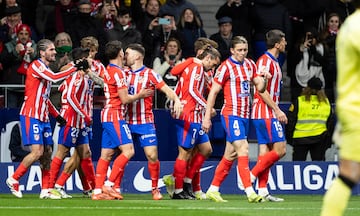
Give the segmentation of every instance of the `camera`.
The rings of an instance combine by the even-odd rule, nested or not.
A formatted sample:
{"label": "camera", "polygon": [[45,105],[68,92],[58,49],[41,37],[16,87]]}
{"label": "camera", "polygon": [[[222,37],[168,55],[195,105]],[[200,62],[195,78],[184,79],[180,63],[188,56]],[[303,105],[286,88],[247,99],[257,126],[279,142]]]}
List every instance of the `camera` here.
{"label": "camera", "polygon": [[169,25],[170,23],[170,19],[168,18],[159,18],[158,21],[159,24],[162,25]]}
{"label": "camera", "polygon": [[307,34],[307,38],[308,40],[312,40],[314,37],[314,35],[312,34]]}

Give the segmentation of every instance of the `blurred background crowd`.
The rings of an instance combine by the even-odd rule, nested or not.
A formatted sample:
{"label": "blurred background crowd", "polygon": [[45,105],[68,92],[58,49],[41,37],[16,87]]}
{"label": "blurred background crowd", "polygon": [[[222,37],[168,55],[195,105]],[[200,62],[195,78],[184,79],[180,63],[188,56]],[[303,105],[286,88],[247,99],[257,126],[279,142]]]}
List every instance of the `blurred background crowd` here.
{"label": "blurred background crowd", "polygon": [[[107,42],[113,40],[120,40],[125,46],[131,43],[141,43],[146,50],[144,63],[160,74],[169,86],[175,86],[177,78],[168,73],[173,66],[189,57],[195,56],[194,43],[199,37],[206,37],[216,41],[223,60],[230,56],[229,48],[232,37],[239,35],[245,36],[250,43],[248,58],[255,60],[266,50],[265,33],[271,29],[281,29],[286,35],[287,43],[287,52],[278,58],[283,70],[283,84],[282,101],[291,101],[297,98],[311,77],[315,76],[320,78],[330,102],[334,103],[336,95],[334,88],[336,83],[336,68],[335,39],[342,22],[354,11],[354,7],[345,0],[210,0],[206,1],[194,0],[30,0],[0,0],[0,91],[1,99],[7,93],[7,101],[0,103],[0,106],[19,107],[23,100],[23,88],[25,72],[29,63],[36,58],[37,51],[36,42],[43,38],[52,39],[56,45],[57,60],[51,67],[54,72],[71,60],[70,52],[74,48],[80,46],[81,39],[87,36],[94,36],[98,41],[98,52],[96,58],[107,64],[104,54],[104,47]],[[166,102],[161,95],[156,94],[156,108],[166,108]],[[101,89],[98,89],[97,95],[101,95]],[[221,104],[217,104],[216,108],[220,108]]]}

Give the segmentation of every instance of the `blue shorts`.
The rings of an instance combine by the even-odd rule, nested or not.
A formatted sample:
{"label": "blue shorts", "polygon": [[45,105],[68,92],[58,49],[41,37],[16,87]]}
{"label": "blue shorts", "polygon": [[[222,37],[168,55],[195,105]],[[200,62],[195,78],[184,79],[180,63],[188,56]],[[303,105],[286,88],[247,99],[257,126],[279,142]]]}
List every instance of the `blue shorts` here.
{"label": "blue shorts", "polygon": [[241,118],[237,116],[221,116],[221,120],[223,127],[226,132],[226,140],[231,143],[235,142],[234,141],[247,139],[247,137],[249,129],[249,119],[243,118]]}
{"label": "blue shorts", "polygon": [[37,119],[28,117],[21,115],[20,116],[21,131],[23,144],[25,146],[34,144],[53,145],[52,132],[50,122],[43,122]]}
{"label": "blue shorts", "polygon": [[285,136],[282,124],[277,120],[277,119],[274,118],[270,119],[252,119],[253,127],[254,125],[256,132],[259,145],[260,144],[268,144],[285,141]]}
{"label": "blue shorts", "polygon": [[102,142],[101,144],[102,148],[111,148],[109,149],[117,148],[121,145],[123,145],[133,143],[130,130],[125,120],[119,120],[121,121],[113,122],[103,122],[102,125],[103,129],[102,136]]}
{"label": "blue shorts", "polygon": [[88,139],[91,140],[92,140],[93,137],[92,126],[88,126],[90,127],[86,126],[86,131],[88,134]]}
{"label": "blue shorts", "polygon": [[139,145],[142,147],[149,146],[157,146],[157,139],[155,125],[151,123],[147,124],[132,125],[130,124],[128,125],[131,132],[134,143],[134,144]]}
{"label": "blue shorts", "polygon": [[87,130],[87,128],[80,129],[78,128],[66,126],[60,127],[58,139],[58,144],[64,145],[65,146],[69,148],[84,144],[89,144],[89,138]]}
{"label": "blue shorts", "polygon": [[199,123],[189,123],[182,120],[174,119],[176,130],[178,145],[186,149],[188,149],[192,148],[196,145],[202,144],[208,142],[209,138],[207,134],[201,128],[201,124]]}

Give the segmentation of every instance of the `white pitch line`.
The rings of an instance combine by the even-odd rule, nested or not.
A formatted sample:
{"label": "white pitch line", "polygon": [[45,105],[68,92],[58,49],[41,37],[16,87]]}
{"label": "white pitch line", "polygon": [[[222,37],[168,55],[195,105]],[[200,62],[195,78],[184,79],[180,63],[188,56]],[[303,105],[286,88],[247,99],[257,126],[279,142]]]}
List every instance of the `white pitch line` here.
{"label": "white pitch line", "polygon": [[[320,210],[320,208],[288,208],[266,207],[223,207],[219,206],[215,207],[115,207],[117,206],[111,207],[85,207],[77,206],[79,207],[73,206],[74,207],[54,206],[23,206],[25,207],[17,206],[0,206],[0,209],[69,209],[80,209],[78,210],[87,209],[93,209],[112,210],[110,209],[119,210],[267,210],[271,211],[276,210],[282,210],[286,211],[291,210]],[[360,210],[360,208],[347,208],[347,210],[356,210],[356,211]]]}

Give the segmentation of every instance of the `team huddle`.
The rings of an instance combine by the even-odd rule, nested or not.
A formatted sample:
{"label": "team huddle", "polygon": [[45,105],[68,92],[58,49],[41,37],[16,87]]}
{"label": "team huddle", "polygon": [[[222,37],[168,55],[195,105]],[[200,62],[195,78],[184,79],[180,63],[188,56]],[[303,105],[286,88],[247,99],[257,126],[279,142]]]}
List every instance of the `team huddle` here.
{"label": "team huddle", "polygon": [[[40,161],[42,175],[40,199],[55,199],[72,198],[63,188],[67,180],[76,169],[81,179],[84,194],[95,200],[123,199],[120,187],[126,165],[135,154],[134,145],[141,145],[148,161],[148,170],[151,178],[152,198],[160,201],[163,197],[158,187],[160,164],[158,157],[158,146],[153,111],[153,97],[155,90],[162,91],[171,102],[170,108],[177,139],[178,155],[175,161],[173,173],[162,177],[171,199],[209,199],[216,202],[226,202],[219,192],[221,184],[228,174],[234,161],[237,159],[237,169],[248,201],[254,203],[268,201],[278,202],[284,199],[270,195],[267,186],[270,167],[286,154],[286,144],[283,124],[287,123],[286,115],[279,108],[282,73],[277,59],[280,53],[285,51],[286,42],[284,33],[279,30],[271,30],[266,35],[267,51],[255,62],[247,57],[248,43],[244,37],[238,35],[232,39],[230,51],[232,55],[221,63],[216,43],[206,38],[200,38],[195,47],[196,57],[189,58],[173,67],[171,73],[179,80],[174,90],[168,86],[157,72],[144,65],[145,48],[139,44],[131,44],[124,48],[119,40],[106,43],[105,56],[110,62],[106,67],[99,61],[94,59],[98,46],[97,40],[92,37],[82,38],[81,47],[72,50],[73,61],[64,66],[56,73],[49,68],[49,64],[55,61],[56,50],[52,41],[45,39],[38,41],[39,58],[31,63],[26,73],[25,96],[20,113],[20,119],[23,144],[31,147],[31,153],[24,158],[14,173],[5,181],[13,194],[20,199],[23,195],[19,187],[19,180],[34,162]],[[211,185],[204,194],[200,185],[200,169],[205,161],[212,154],[212,147],[207,134],[211,127],[211,118],[217,114],[214,106],[217,95],[222,89],[224,93],[224,100],[221,112],[221,121],[226,134],[226,146],[224,154],[215,171]],[[92,137],[93,109],[93,94],[96,83],[103,88],[106,102],[101,112],[102,134],[101,153],[95,170],[92,162],[89,141]],[[255,126],[259,147],[259,156],[256,165],[250,170],[249,165],[249,148],[247,140],[250,122]],[[59,113],[49,99],[52,82],[56,82],[64,79],[58,89],[61,93],[61,108]],[[55,118],[60,127],[58,145],[55,156],[51,159],[53,142],[49,115]],[[76,149],[60,174],[63,161],[72,147]],[[254,191],[253,183],[257,178],[259,184],[258,193]],[[108,177],[107,171],[113,159],[112,169]],[[254,98],[251,105],[252,87],[254,91]]]}

